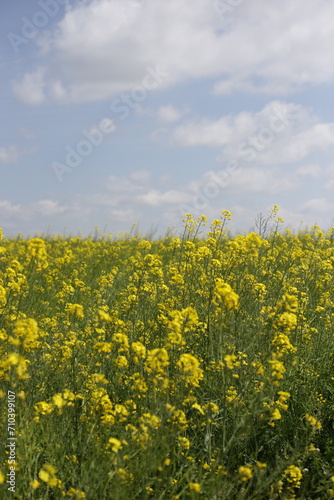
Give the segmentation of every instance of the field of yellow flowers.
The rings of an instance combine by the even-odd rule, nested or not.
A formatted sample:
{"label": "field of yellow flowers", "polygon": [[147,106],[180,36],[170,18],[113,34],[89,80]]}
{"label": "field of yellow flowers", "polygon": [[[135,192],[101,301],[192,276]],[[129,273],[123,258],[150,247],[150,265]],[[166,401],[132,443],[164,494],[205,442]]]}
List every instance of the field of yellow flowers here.
{"label": "field of yellow flowers", "polygon": [[1,415],[0,498],[117,500],[148,499],[322,499],[334,497],[334,229],[325,233],[317,226],[299,233],[278,230],[278,223],[270,233],[231,236],[226,228],[231,213],[225,211],[207,227],[205,217],[194,220],[187,213],[183,237],[144,238],[137,234],[118,236],[72,237],[58,236],[4,239],[0,229],[0,395]]}

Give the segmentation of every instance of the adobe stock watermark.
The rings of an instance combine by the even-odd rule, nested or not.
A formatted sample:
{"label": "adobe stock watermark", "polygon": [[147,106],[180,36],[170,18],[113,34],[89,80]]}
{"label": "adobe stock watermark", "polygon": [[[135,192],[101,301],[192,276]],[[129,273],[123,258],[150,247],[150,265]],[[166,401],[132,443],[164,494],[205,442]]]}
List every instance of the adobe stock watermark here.
{"label": "adobe stock watermark", "polygon": [[241,172],[241,164],[235,160],[229,162],[225,168],[217,172],[210,172],[208,176],[209,180],[198,191],[191,201],[191,205],[181,204],[179,212],[183,217],[185,213],[198,214],[209,205],[210,200],[215,198],[230,184],[231,178]]}
{"label": "adobe stock watermark", "polygon": [[245,1],[243,0],[212,0],[212,5],[214,9],[218,15],[221,19],[221,20],[226,21],[227,19],[227,15],[230,14]]}
{"label": "adobe stock watermark", "polygon": [[246,161],[251,162],[255,160],[260,152],[263,152],[273,141],[276,135],[282,133],[292,121],[292,115],[289,111],[287,105],[276,103],[272,108],[272,113],[267,127],[263,127],[254,135],[239,143],[238,148],[238,153],[241,155],[246,156]]}
{"label": "adobe stock watermark", "polygon": [[[240,142],[237,147],[238,156],[243,157],[246,162],[250,163],[257,159],[259,155],[265,151],[274,140],[276,136],[284,131],[290,124],[293,118],[291,113],[286,105],[277,103],[272,109],[272,114],[269,119],[268,126],[262,128],[255,134]],[[180,207],[180,214],[190,213],[194,214],[200,212],[209,205],[210,201],[218,196],[230,183],[233,176],[241,173],[242,169],[241,161],[233,160],[228,163],[225,169],[215,172],[210,172],[208,176],[209,180],[198,191],[189,205],[182,204]]]}
{"label": "adobe stock watermark", "polygon": [[[117,129],[113,120],[105,117],[101,121],[97,127],[94,127],[89,130],[83,129],[81,132],[84,137],[75,146],[67,145],[65,149],[65,157],[64,162],[53,161],[51,167],[60,183],[63,182],[64,175],[73,172],[82,163],[83,159],[87,157],[93,152],[94,148],[102,144],[105,135],[109,135]],[[110,108],[113,113],[119,116],[119,120],[125,120],[137,106],[145,100],[150,92],[158,88],[161,84],[170,74],[157,63],[156,68],[146,67],[147,72],[142,80],[142,84],[133,87],[129,93],[122,93],[120,97],[114,99],[111,103]]]}
{"label": "adobe stock watermark", "polygon": [[17,458],[16,447],[17,438],[16,433],[16,396],[15,392],[8,390],[7,395],[7,430],[8,434],[6,448],[8,448],[8,456],[7,460],[9,471],[7,474],[8,491],[15,493],[16,481],[16,472],[17,468],[16,463]]}
{"label": "adobe stock watermark", "polygon": [[41,9],[35,12],[31,19],[24,17],[21,18],[22,24],[20,34],[12,32],[7,33],[7,37],[15,53],[18,54],[20,47],[27,44],[31,40],[36,37],[40,30],[46,27],[49,22],[50,18],[54,18],[59,12],[60,6],[64,6],[68,3],[67,0],[39,0],[38,4]]}
{"label": "adobe stock watermark", "polygon": [[63,182],[63,175],[70,173],[82,163],[83,159],[91,154],[94,148],[98,146],[103,142],[104,136],[113,133],[116,127],[111,119],[107,118],[103,118],[97,127],[94,127],[90,130],[83,129],[81,132],[85,139],[80,140],[75,147],[68,145],[65,147],[66,154],[64,163],[54,161],[52,164],[52,168],[59,182]]}
{"label": "adobe stock watermark", "polygon": [[149,92],[158,88],[169,75],[169,72],[167,71],[158,64],[155,69],[149,67],[145,68],[147,72],[142,81],[142,84],[133,87],[130,93],[122,93],[121,96],[113,100],[110,107],[112,112],[118,115],[121,120],[125,119],[130,115],[131,111],[135,109],[137,105],[143,102],[147,97]]}

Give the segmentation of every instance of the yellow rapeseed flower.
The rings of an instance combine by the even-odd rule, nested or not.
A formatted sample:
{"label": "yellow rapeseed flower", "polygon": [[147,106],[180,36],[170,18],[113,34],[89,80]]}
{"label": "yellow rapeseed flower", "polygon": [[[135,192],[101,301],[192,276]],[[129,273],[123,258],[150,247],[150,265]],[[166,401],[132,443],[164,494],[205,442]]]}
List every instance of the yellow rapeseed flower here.
{"label": "yellow rapeseed flower", "polygon": [[190,442],[187,438],[183,437],[177,437],[179,444],[182,449],[187,450],[190,448]]}
{"label": "yellow rapeseed flower", "polygon": [[322,424],[313,416],[309,414],[306,414],[305,417],[307,421],[308,421],[311,426],[319,430],[323,429],[322,428]]}
{"label": "yellow rapeseed flower", "polygon": [[34,480],[29,483],[29,485],[33,488],[31,489],[35,490],[39,487],[41,483],[36,479],[34,479]]}
{"label": "yellow rapeseed flower", "polygon": [[289,484],[292,488],[299,488],[301,483],[302,477],[303,477],[301,469],[297,466],[293,465],[291,465],[286,468],[284,472],[284,477]]}
{"label": "yellow rapeseed flower", "polygon": [[78,304],[67,303],[65,307],[65,311],[71,316],[73,316],[79,319],[83,319],[84,317],[84,308],[82,305]]}
{"label": "yellow rapeseed flower", "polygon": [[273,420],[278,420],[282,418],[281,414],[278,408],[274,408],[271,414],[270,419]]}
{"label": "yellow rapeseed flower", "polygon": [[114,453],[117,453],[122,447],[122,442],[116,438],[112,437],[110,438],[109,438],[107,447],[110,447]]}
{"label": "yellow rapeseed flower", "polygon": [[61,408],[66,405],[66,401],[63,398],[61,393],[54,395],[52,398],[52,400],[55,406],[58,406],[56,407]]}
{"label": "yellow rapeseed flower", "polygon": [[239,297],[232,289],[230,285],[226,283],[221,279],[217,279],[214,291],[214,297],[212,301],[216,306],[223,304],[229,309],[238,309],[239,303]]}
{"label": "yellow rapeseed flower", "polygon": [[253,475],[252,468],[253,467],[247,466],[240,466],[239,469],[240,478],[242,482],[246,482],[251,479]]}
{"label": "yellow rapeseed flower", "polygon": [[189,483],[189,489],[192,491],[197,492],[195,493],[200,493],[201,491],[201,487],[199,483]]}
{"label": "yellow rapeseed flower", "polygon": [[187,385],[192,385],[198,388],[200,380],[204,378],[203,371],[200,367],[199,361],[191,354],[186,353],[182,354],[177,362],[177,365],[183,373]]}

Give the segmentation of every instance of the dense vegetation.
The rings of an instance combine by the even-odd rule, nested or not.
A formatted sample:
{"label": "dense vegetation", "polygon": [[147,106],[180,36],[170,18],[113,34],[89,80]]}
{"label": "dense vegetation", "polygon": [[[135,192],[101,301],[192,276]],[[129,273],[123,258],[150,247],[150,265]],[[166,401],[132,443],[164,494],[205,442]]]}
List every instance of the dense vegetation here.
{"label": "dense vegetation", "polygon": [[[231,214],[224,211],[221,219],[213,221],[205,234],[206,217],[195,220],[187,214],[183,237],[167,236],[156,241],[132,234],[114,238],[103,235],[94,238],[60,237],[0,240],[0,341],[1,415],[0,498],[41,499],[215,499],[324,499],[334,495],[334,297],[333,278],[334,256],[333,232],[323,233],[318,226],[297,234],[278,230],[280,221],[274,208],[274,226],[270,231],[265,220],[258,232],[231,237],[225,227]],[[9,452],[7,445],[9,406],[15,410],[15,491],[8,492]]]}

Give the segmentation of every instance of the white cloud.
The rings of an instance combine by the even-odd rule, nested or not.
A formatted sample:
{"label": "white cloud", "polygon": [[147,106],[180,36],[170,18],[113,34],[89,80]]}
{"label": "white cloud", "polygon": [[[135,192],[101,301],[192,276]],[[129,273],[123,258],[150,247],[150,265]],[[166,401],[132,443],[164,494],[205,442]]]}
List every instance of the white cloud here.
{"label": "white cloud", "polygon": [[324,0],[316,4],[310,0],[305,1],[297,0],[292,3],[287,0],[279,2],[267,2],[263,0],[255,2],[243,2],[240,7],[234,9],[232,22],[226,38],[233,49],[226,58],[226,77],[216,84],[215,89],[216,93],[230,93],[234,86],[239,90],[284,94],[292,90],[296,90],[304,85],[327,83],[333,81],[334,73],[328,43],[332,43],[333,37],[328,16],[333,14],[334,5]]}
{"label": "white cloud", "polygon": [[229,192],[235,193],[250,192],[264,193],[276,195],[283,193],[294,191],[303,186],[307,186],[307,184],[311,179],[318,178],[322,170],[321,168],[313,165],[308,165],[300,167],[296,169],[288,169],[280,167],[264,167],[247,165],[240,170],[237,175],[231,175],[228,187]]}
{"label": "white cloud", "polygon": [[37,105],[42,103],[46,100],[45,89],[47,85],[45,79],[46,68],[40,66],[38,69],[30,73],[25,74],[21,82],[13,82],[13,91],[16,98],[21,102],[25,104],[32,105]]}
{"label": "white cloud", "polygon": [[179,190],[173,189],[162,190],[152,186],[152,182],[148,171],[134,171],[127,177],[112,175],[109,176],[106,183],[107,193],[94,195],[89,199],[93,205],[111,207],[120,207],[124,205],[129,205],[138,207],[149,206],[157,206],[176,205],[190,199],[191,195],[186,189]]}
{"label": "white cloud", "polygon": [[62,82],[60,81],[53,81],[49,86],[49,94],[50,98],[56,101],[61,102],[66,102],[67,98],[66,94],[66,90]]}
{"label": "white cloud", "polygon": [[47,200],[41,200],[37,202],[34,206],[34,211],[38,214],[46,217],[51,216],[62,214],[67,210],[67,206],[61,206],[58,201],[51,200],[45,199]]}
{"label": "white cloud", "polygon": [[246,193],[264,193],[277,194],[294,190],[302,184],[303,180],[295,173],[282,173],[282,170],[278,168],[264,169],[260,167],[247,166],[234,173],[229,174],[223,169],[220,171],[209,171],[199,178],[190,182],[180,190],[180,195],[177,200],[180,205],[184,203],[190,204],[189,210],[198,212],[207,207],[220,201],[223,196],[227,194],[237,199],[237,195],[241,196]]}
{"label": "white cloud", "polygon": [[142,211],[146,207],[154,207],[167,213],[174,210],[181,212],[186,205],[192,213],[206,211],[220,202],[221,198],[227,194],[236,200],[245,193],[264,193],[272,195],[293,192],[306,185],[308,181],[319,177],[322,172],[321,168],[313,164],[307,164],[292,170],[282,170],[279,166],[265,169],[259,166],[247,166],[229,174],[223,169],[219,171],[209,171],[200,177],[185,184],[176,189],[167,189],[159,188],[145,176],[141,177],[133,174],[126,177],[112,175],[108,179],[106,192],[94,195],[88,200],[92,206],[100,206],[109,207],[115,210],[129,210]]}
{"label": "white cloud", "polygon": [[[294,135],[285,145],[284,151],[277,157],[278,161],[286,162],[302,160],[314,152],[318,152],[325,151],[334,146],[334,123],[316,123],[307,130],[295,133]],[[263,157],[263,162],[267,161],[266,154]],[[275,153],[277,153],[276,149]]]}
{"label": "white cloud", "polygon": [[17,163],[19,156],[19,151],[17,147],[15,146],[10,146],[6,148],[0,148],[0,163],[11,164],[13,164]]}
{"label": "white cloud", "polygon": [[296,174],[302,179],[314,179],[318,178],[323,174],[324,170],[323,168],[316,164],[306,164],[296,169]]}
{"label": "white cloud", "polygon": [[105,185],[105,191],[102,193],[94,194],[90,196],[88,201],[92,206],[103,207],[113,207],[124,210],[123,205],[135,204],[136,200],[138,200],[138,196],[145,194],[149,188],[150,174],[147,170],[139,170],[138,171],[134,171],[128,176],[118,176],[113,174],[108,176]]}
{"label": "white cloud", "polygon": [[334,146],[334,123],[322,123],[309,108],[292,103],[286,103],[279,101],[272,101],[265,105],[263,109],[257,112],[244,112],[234,115],[227,115],[215,120],[202,118],[189,120],[179,126],[169,133],[171,143],[180,146],[194,146],[223,147],[222,151],[218,157],[218,161],[225,162],[231,160],[236,160],[242,163],[253,163],[264,165],[295,163],[307,159],[311,154],[331,151]]}
{"label": "white cloud", "polygon": [[0,147],[0,163],[8,164],[13,165],[17,164],[20,158],[20,157],[35,153],[37,150],[37,148],[23,149],[22,149],[15,145],[11,145],[5,148]]}
{"label": "white cloud", "polygon": [[25,127],[20,127],[19,130],[22,135],[23,136],[25,140],[32,140],[37,139],[37,135],[32,131],[29,128]]}
{"label": "white cloud", "polygon": [[332,166],[322,167],[314,163],[306,163],[295,167],[283,168],[273,166],[265,169],[259,165],[248,165],[224,177],[225,168],[220,171],[208,171],[200,177],[171,188],[165,186],[160,177],[152,178],[146,170],[139,170],[123,176],[111,175],[100,188],[99,192],[95,192],[89,196],[77,195],[70,201],[62,201],[47,198],[27,203],[15,203],[9,200],[0,201],[0,209],[4,222],[3,226],[8,229],[25,227],[25,232],[44,232],[49,225],[57,224],[60,232],[65,225],[76,232],[78,221],[87,229],[89,224],[93,227],[97,219],[111,222],[112,231],[124,229],[124,225],[140,222],[142,224],[146,221],[163,230],[167,226],[181,227],[183,213],[190,212],[196,217],[203,213],[210,219],[219,217],[222,209],[232,210],[233,216],[232,228],[248,231],[254,224],[257,213],[265,211],[267,206],[284,201],[281,213],[287,223],[297,224],[302,220],[309,224],[318,223],[322,226],[327,226],[334,214],[334,204],[324,196],[314,197],[309,183],[327,181],[332,178]]}
{"label": "white cloud", "polygon": [[142,170],[140,171],[135,171],[130,174],[130,178],[135,181],[142,182],[140,183],[146,184],[150,179],[150,172],[146,170]]}
{"label": "white cloud", "polygon": [[306,116],[309,123],[313,119],[308,110],[299,105],[277,101],[272,101],[265,105],[263,109],[258,112],[252,112],[244,111],[237,114],[226,115],[216,120],[203,118],[197,118],[188,121],[176,128],[172,134],[171,138],[173,143],[177,145],[190,146],[203,145],[213,147],[230,145],[233,149],[239,142],[259,133],[264,129],[270,129],[269,131],[272,135],[285,134],[291,129],[292,123],[296,121],[304,126]]}
{"label": "white cloud", "polygon": [[19,99],[29,104],[38,104],[44,101],[46,92],[50,99],[79,102],[107,99],[140,84],[149,66],[163,64],[170,73],[160,86],[201,78],[216,78],[215,93],[230,93],[234,91],[266,92],[273,94],[283,94],[309,85],[334,82],[334,66],[332,62],[334,4],[326,0],[294,0],[243,2],[232,10],[229,27],[222,23],[210,0],[170,0],[166,3],[153,0],[92,0],[88,2],[80,2],[66,10],[63,18],[54,29],[47,32],[39,39],[41,50],[40,59],[47,58],[45,76],[43,69],[27,73],[20,82],[15,84],[14,91]]}
{"label": "white cloud", "polygon": [[13,204],[11,201],[5,200],[1,201],[0,200],[0,204],[1,214],[5,216],[10,216],[18,214],[20,214],[22,207],[20,204]]}
{"label": "white cloud", "polygon": [[[133,195],[138,192],[144,191],[145,187],[141,184],[147,184],[146,183],[146,177],[140,179],[142,173],[136,173],[139,175],[139,179],[136,179],[136,174],[132,173],[129,177],[123,177],[114,175],[110,175],[107,180],[107,187],[108,191],[114,195],[120,194]],[[141,180],[143,183],[137,182],[137,180]]]}
{"label": "white cloud", "polygon": [[62,215],[69,217],[83,216],[89,213],[89,208],[79,200],[68,203],[62,205],[57,201],[49,199],[45,199],[32,202],[16,204],[8,200],[0,201],[0,210],[2,215],[8,218],[13,218],[18,221],[32,221],[36,220],[36,216],[39,219],[43,218],[44,220],[53,217],[58,217]]}
{"label": "white cloud", "polygon": [[120,209],[116,209],[111,211],[111,216],[116,220],[119,222],[126,222],[135,223],[141,218],[142,214],[141,214],[136,211],[132,209],[123,209],[125,210]]}
{"label": "white cloud", "polygon": [[[324,175],[325,181],[324,188],[326,191],[334,189],[334,164],[330,164],[325,170]],[[326,175],[326,179],[325,177]]]}
{"label": "white cloud", "polygon": [[179,109],[174,106],[169,104],[170,105],[161,106],[158,110],[157,114],[160,121],[169,123],[177,121],[183,116],[187,113],[187,110],[183,110]]}
{"label": "white cloud", "polygon": [[304,212],[310,214],[322,215],[323,214],[330,214],[334,217],[334,203],[329,201],[325,198],[315,198],[309,200],[300,207],[301,212]]}
{"label": "white cloud", "polygon": [[334,188],[334,177],[328,181],[325,185],[324,188],[327,190],[333,190]]}
{"label": "white cloud", "polygon": [[152,188],[146,193],[142,195],[137,196],[136,200],[140,203],[151,206],[171,205],[175,205],[183,203],[191,200],[191,194],[183,191],[173,190],[162,191],[157,189]]}

